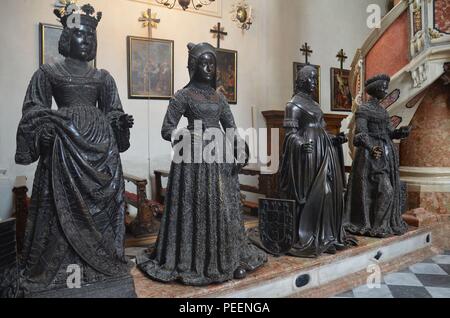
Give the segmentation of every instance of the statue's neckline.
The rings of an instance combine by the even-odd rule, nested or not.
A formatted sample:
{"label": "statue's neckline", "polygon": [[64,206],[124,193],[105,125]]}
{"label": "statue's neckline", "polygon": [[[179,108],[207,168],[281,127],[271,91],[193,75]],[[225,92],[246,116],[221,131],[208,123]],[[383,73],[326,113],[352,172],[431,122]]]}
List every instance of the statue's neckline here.
{"label": "statue's neckline", "polygon": [[206,93],[210,95],[215,92],[214,88],[210,86],[198,86],[194,84],[192,84],[188,86],[189,89],[193,89],[194,91]]}
{"label": "statue's neckline", "polygon": [[65,61],[65,65],[69,73],[77,76],[82,77],[86,76],[91,72],[92,68],[87,62],[80,61],[70,58],[66,58]]}

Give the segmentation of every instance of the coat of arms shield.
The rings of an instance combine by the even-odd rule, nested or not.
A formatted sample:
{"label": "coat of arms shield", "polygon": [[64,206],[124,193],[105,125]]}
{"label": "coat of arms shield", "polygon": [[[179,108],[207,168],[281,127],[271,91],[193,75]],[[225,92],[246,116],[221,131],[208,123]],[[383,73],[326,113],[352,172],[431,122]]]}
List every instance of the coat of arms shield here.
{"label": "coat of arms shield", "polygon": [[267,251],[275,255],[281,255],[287,253],[291,249],[295,242],[295,201],[290,200],[268,199],[259,199],[259,230],[261,243]]}

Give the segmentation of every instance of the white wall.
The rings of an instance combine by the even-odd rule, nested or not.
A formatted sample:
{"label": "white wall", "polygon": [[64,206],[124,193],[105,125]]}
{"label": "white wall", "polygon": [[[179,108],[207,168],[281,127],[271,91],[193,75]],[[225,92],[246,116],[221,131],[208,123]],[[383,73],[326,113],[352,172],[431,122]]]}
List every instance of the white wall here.
{"label": "white wall", "polygon": [[[365,12],[369,4],[377,4],[381,7],[383,16],[386,10],[386,0],[283,0],[278,3],[284,5],[282,18],[275,29],[270,34],[270,52],[276,52],[277,60],[273,64],[270,73],[274,74],[273,79],[266,82],[267,87],[273,85],[274,89],[265,90],[266,95],[265,102],[259,105],[263,110],[284,109],[286,102],[291,98],[293,87],[293,62],[305,62],[304,57],[300,51],[301,46],[306,42],[311,46],[313,53],[309,60],[311,64],[321,65],[321,106],[324,113],[331,113],[330,72],[330,67],[341,67],[336,55],[342,47],[348,56],[344,68],[350,69],[356,51],[362,44],[371,31],[367,26],[366,21],[369,14]],[[351,160],[348,154],[348,149],[345,145],[346,164],[351,166]],[[258,113],[258,125],[264,126],[264,117]],[[342,131],[346,131],[351,116],[343,122]],[[352,115],[347,112],[333,112],[339,114]]]}
{"label": "white wall", "polygon": [[[181,88],[188,82],[186,43],[207,41],[215,45],[215,41],[209,31],[220,20],[228,34],[221,47],[239,51],[238,72],[238,104],[231,107],[240,127],[247,128],[253,126],[252,107],[257,115],[255,126],[265,127],[260,111],[270,109],[282,109],[292,94],[292,61],[303,61],[299,51],[301,44],[307,41],[315,50],[310,62],[322,65],[322,107],[326,113],[329,109],[329,67],[339,65],[334,56],[341,47],[349,54],[348,66],[356,49],[363,41],[367,33],[365,9],[369,3],[382,3],[384,8],[384,0],[247,0],[254,7],[255,23],[249,31],[243,32],[231,21],[229,13],[233,0],[223,0],[223,19],[156,7],[152,8],[162,20],[152,37],[175,40],[175,91]],[[160,133],[161,124],[167,107],[168,101],[127,100],[127,71],[126,40],[127,35],[146,36],[147,32],[136,19],[149,7],[145,4],[124,0],[89,0],[97,10],[103,11],[103,18],[98,29],[99,46],[97,59],[99,68],[107,69],[116,80],[125,110],[135,116],[135,126],[132,132],[132,148],[122,156],[125,172],[148,178],[152,170],[169,167],[170,145],[162,140]],[[28,175],[30,190],[35,165],[26,167],[14,165],[15,141],[16,129],[21,116],[21,107],[29,80],[38,66],[39,47],[38,22],[57,24],[56,18],[51,11],[54,0],[2,0],[2,9],[0,13],[0,38],[7,42],[0,50],[0,170],[6,168],[8,178],[12,180],[19,175]],[[0,199],[11,194],[0,193]]]}

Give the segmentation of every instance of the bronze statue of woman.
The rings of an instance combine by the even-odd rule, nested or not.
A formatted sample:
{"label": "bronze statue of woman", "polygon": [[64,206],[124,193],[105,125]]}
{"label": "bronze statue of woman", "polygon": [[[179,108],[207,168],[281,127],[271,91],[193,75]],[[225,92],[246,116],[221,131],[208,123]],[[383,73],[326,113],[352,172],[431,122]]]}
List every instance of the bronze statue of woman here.
{"label": "bronze statue of woman", "polygon": [[[26,165],[39,161],[35,175],[24,245],[20,263],[22,297],[56,297],[134,297],[134,286],[129,271],[129,265],[124,253],[125,212],[124,187],[120,154],[129,148],[130,129],[133,125],[133,118],[124,113],[114,79],[107,71],[94,69],[88,62],[95,58],[97,46],[96,28],[101,18],[101,12],[94,17],[95,10],[89,5],[84,5],[79,14],[79,25],[69,25],[68,20],[72,13],[67,10],[54,10],[64,27],[59,43],[59,50],[66,60],[55,64],[45,64],[34,74],[28,88],[23,107],[23,115],[18,128],[16,160],[18,164]],[[67,283],[69,274],[80,274],[81,289],[68,289]],[[52,97],[56,100],[58,110],[52,110]]]}
{"label": "bronze statue of woman", "polygon": [[403,235],[408,228],[402,217],[400,193],[399,156],[392,140],[407,138],[410,133],[410,127],[404,127],[394,130],[388,113],[385,108],[380,105],[380,101],[387,96],[390,79],[389,75],[378,75],[365,82],[366,92],[372,97],[369,101],[362,105],[355,114],[356,124],[354,143],[356,150],[349,182],[346,200],[345,226],[347,231],[354,234],[375,237],[384,237],[392,235]]}
{"label": "bronze statue of woman", "polygon": [[317,71],[314,67],[307,65],[299,71],[296,83],[298,92],[286,106],[284,126],[286,130],[286,136],[282,162],[280,168],[280,182],[279,193],[281,198],[296,201],[296,229],[297,235],[296,242],[288,254],[299,257],[317,257],[324,253],[334,253],[345,248],[350,244],[356,244],[353,240],[346,237],[343,225],[344,199],[344,176],[341,145],[348,141],[344,135],[332,136],[327,133],[323,113],[318,103],[314,101],[312,96],[317,87]]}
{"label": "bronze statue of woman", "polygon": [[[168,183],[165,207],[156,247],[149,253],[137,258],[138,267],[151,278],[163,282],[179,281],[184,284],[198,286],[224,282],[234,278],[239,279],[246,277],[246,272],[254,270],[262,265],[268,259],[265,253],[249,243],[246,236],[241,207],[238,173],[244,163],[238,155],[243,151],[233,151],[234,147],[226,147],[235,142],[225,137],[224,130],[228,133],[236,131],[236,125],[229,104],[222,94],[216,92],[216,50],[210,44],[202,43],[197,45],[189,44],[189,57],[188,66],[191,80],[185,88],[177,92],[170,102],[162,128],[162,138],[174,144],[174,151],[182,142],[187,146],[175,153],[184,151],[183,160],[173,160]],[[209,161],[200,152],[200,162],[195,161],[197,149],[208,149],[215,141],[219,141],[216,145],[216,159]],[[188,126],[184,131],[183,140],[175,145],[177,127],[183,115],[188,121]],[[201,135],[206,136],[209,131],[217,131],[214,140],[209,141],[205,138],[195,139]],[[186,144],[184,137],[191,140]]]}

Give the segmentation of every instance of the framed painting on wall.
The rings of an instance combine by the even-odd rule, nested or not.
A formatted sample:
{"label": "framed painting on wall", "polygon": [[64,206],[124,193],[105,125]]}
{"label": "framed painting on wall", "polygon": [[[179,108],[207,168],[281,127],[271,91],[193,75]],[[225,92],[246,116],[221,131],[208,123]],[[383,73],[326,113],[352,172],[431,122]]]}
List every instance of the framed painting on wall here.
{"label": "framed painting on wall", "polygon": [[352,98],[350,90],[349,83],[350,71],[345,69],[333,68],[330,69],[331,89],[331,111],[343,111],[352,112]]}
{"label": "framed painting on wall", "polygon": [[238,53],[237,51],[222,49],[216,49],[217,55],[217,75],[216,73],[217,80],[217,88],[227,99],[229,104],[237,104],[237,63]]}
{"label": "framed painting on wall", "polygon": [[170,99],[174,93],[174,41],[141,37],[127,36],[128,58],[128,94],[130,99]]}
{"label": "framed painting on wall", "polygon": [[[66,58],[59,54],[59,40],[63,30],[63,27],[60,25],[56,25],[41,23],[39,23],[40,50],[39,57],[39,61],[40,65],[46,64],[50,64],[62,61]],[[90,62],[95,69],[96,66],[96,59]]]}
{"label": "framed painting on wall", "polygon": [[[317,89],[314,95],[314,101],[315,101],[320,104],[321,84],[321,69],[319,65],[316,65],[308,64],[309,65],[317,69],[318,77],[318,84]],[[296,88],[296,83],[297,75],[300,70],[307,65],[307,64],[303,63],[294,62],[293,65],[293,90],[295,95],[297,93]]]}

